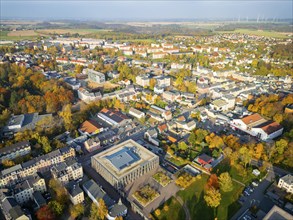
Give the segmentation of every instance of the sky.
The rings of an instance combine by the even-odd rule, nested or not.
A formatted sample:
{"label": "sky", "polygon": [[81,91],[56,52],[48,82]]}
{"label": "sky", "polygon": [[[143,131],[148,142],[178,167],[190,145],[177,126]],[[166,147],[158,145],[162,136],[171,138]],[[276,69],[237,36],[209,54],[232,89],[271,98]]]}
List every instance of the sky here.
{"label": "sky", "polygon": [[168,1],[142,1],[144,0],[130,1],[123,0],[117,1],[89,1],[53,0],[49,1],[37,0],[32,1],[20,0],[0,0],[1,8],[1,19],[17,18],[20,19],[70,19],[117,20],[148,20],[181,19],[193,20],[194,19],[219,19],[232,18],[236,19],[269,18],[275,18],[282,19],[287,18],[292,19],[293,0],[258,1],[250,0],[229,0],[223,1],[201,0],[182,1],[178,0]]}

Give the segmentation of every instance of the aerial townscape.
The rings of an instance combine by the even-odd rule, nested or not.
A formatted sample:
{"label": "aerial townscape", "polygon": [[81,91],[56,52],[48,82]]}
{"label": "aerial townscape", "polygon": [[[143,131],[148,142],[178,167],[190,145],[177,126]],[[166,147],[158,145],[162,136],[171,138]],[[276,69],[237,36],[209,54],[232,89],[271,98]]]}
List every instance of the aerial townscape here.
{"label": "aerial townscape", "polygon": [[0,220],[70,220],[79,219],[102,220],[197,220],[259,220],[293,220],[293,29],[292,14],[283,19],[258,17],[250,18],[183,20],[121,19],[97,20],[54,18],[54,10],[48,19],[33,18],[23,19],[12,13],[14,17],[8,17],[12,7],[8,1],[2,5],[8,18],[1,16],[0,33]]}

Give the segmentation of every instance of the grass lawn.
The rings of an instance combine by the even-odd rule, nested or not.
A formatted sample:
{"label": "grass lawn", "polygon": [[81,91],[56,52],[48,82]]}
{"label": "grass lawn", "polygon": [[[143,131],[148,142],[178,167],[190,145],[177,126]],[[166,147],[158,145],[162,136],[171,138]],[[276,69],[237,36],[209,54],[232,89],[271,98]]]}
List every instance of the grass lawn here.
{"label": "grass lawn", "polygon": [[[205,174],[203,174],[201,179],[197,179],[193,184],[184,190],[178,192],[178,195],[186,202],[189,209],[191,215],[191,219],[200,219],[204,218],[206,220],[215,218],[214,210],[206,205],[206,203],[204,200],[204,186],[206,183],[209,176]],[[234,187],[232,191],[225,193],[221,192],[222,196],[222,201],[217,211],[217,219],[222,220],[230,219],[240,207],[240,205],[237,201],[239,196],[243,190],[243,186],[242,186],[234,182]]]}
{"label": "grass lawn", "polygon": [[186,161],[182,159],[183,160],[179,160],[173,157],[169,157],[171,158],[168,158],[168,162],[169,161],[173,163],[178,166],[182,166],[187,164],[189,162],[186,162]]}
{"label": "grass lawn", "polygon": [[[158,220],[184,220],[185,218],[185,213],[183,208],[176,199],[177,198],[172,197],[168,200],[161,206],[158,208],[161,210],[161,214],[158,216],[155,215],[155,213],[152,213],[153,217]],[[163,209],[166,204],[168,207],[168,211],[166,211]]]}
{"label": "grass lawn", "polygon": [[245,184],[246,185],[250,184],[251,181],[256,178],[252,173],[252,168],[248,168],[247,175],[245,176],[241,176],[238,170],[234,166],[230,166],[228,161],[224,159],[221,163],[217,165],[213,171],[214,174],[215,172],[218,176],[219,173],[225,172],[229,172],[230,176],[234,179],[239,181]]}
{"label": "grass lawn", "polygon": [[171,178],[162,172],[160,172],[162,171],[158,172],[154,175],[153,176],[154,179],[164,187],[168,185],[171,181]]}
{"label": "grass lawn", "polygon": [[236,29],[233,31],[219,31],[219,33],[237,33],[253,35],[268,37],[279,38],[291,38],[286,35],[289,33],[285,33],[273,31],[262,30],[244,29]]}

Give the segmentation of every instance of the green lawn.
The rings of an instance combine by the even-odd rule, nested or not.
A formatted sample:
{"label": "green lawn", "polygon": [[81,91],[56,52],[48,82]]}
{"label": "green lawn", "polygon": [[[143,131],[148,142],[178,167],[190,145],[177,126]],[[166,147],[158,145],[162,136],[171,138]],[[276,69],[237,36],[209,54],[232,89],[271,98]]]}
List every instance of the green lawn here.
{"label": "green lawn", "polygon": [[12,41],[26,40],[30,40],[35,39],[39,36],[8,36],[8,33],[11,31],[0,31],[0,41],[5,41],[3,40]]}
{"label": "green lawn", "polygon": [[[178,194],[187,204],[191,215],[191,219],[202,219],[203,215],[205,220],[211,219],[215,219],[214,210],[207,206],[204,200],[204,186],[206,183],[209,176],[205,174],[203,174],[201,179],[197,179],[191,186],[182,191],[179,191]],[[222,196],[222,200],[220,205],[217,211],[217,219],[222,220],[230,219],[237,211],[240,207],[240,205],[237,201],[244,187],[238,184],[239,183],[234,183],[234,187],[232,191],[225,193],[221,192]]]}
{"label": "green lawn", "polygon": [[260,30],[246,29],[237,29],[233,31],[220,31],[217,33],[237,33],[253,35],[268,37],[279,38],[290,38],[285,34],[280,32],[264,30]]}
{"label": "green lawn", "polygon": [[252,180],[256,178],[252,173],[252,169],[251,167],[247,168],[247,175],[245,176],[241,176],[238,170],[234,166],[230,166],[228,161],[227,160],[223,160],[221,163],[216,166],[212,172],[217,174],[218,175],[223,172],[229,172],[230,176],[234,179],[243,183],[246,185],[250,184],[252,181]]}
{"label": "green lawn", "polygon": [[[168,200],[161,206],[158,208],[161,210],[161,214],[158,216],[155,215],[155,213],[152,213],[153,217],[158,220],[184,220],[185,218],[185,213],[183,208],[176,199],[177,198],[172,197]],[[166,211],[162,208],[166,205],[168,206],[168,211]]]}
{"label": "green lawn", "polygon": [[182,166],[187,164],[189,161],[182,159],[183,160],[179,160],[173,157],[169,158],[168,159],[168,160],[178,166]]}

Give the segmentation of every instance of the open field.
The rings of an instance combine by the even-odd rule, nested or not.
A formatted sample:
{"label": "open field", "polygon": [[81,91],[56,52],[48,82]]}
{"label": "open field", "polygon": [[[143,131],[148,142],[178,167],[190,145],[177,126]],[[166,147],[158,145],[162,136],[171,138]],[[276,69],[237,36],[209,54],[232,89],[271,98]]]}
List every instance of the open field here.
{"label": "open field", "polygon": [[44,35],[39,35],[32,30],[33,31],[30,30],[26,31],[1,31],[0,34],[0,40],[4,41],[5,40],[10,40],[14,41],[21,40],[30,40],[34,39],[39,36],[43,36]]}
{"label": "open field", "polygon": [[97,83],[89,81],[88,83],[88,87],[92,89],[99,88],[103,87],[104,90],[110,91],[120,86],[117,84],[112,83],[108,81],[107,81],[104,83]]}
{"label": "open field", "polygon": [[233,31],[217,31],[217,33],[235,33],[246,34],[260,36],[268,37],[279,38],[290,38],[289,34],[291,34],[291,39],[293,34],[293,33],[286,33],[273,31],[261,30],[243,29],[237,29]]}
{"label": "open field", "polygon": [[81,35],[91,34],[106,31],[110,31],[112,30],[100,29],[40,29],[42,30],[37,30],[38,33],[47,34],[67,34],[65,33],[73,34],[77,33]]}

